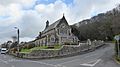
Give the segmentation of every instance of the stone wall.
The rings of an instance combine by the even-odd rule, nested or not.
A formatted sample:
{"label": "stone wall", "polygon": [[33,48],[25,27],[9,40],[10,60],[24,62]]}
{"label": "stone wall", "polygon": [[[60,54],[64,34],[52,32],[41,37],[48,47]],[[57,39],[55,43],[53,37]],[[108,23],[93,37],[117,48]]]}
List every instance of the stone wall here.
{"label": "stone wall", "polygon": [[99,47],[105,44],[101,41],[94,41],[94,43],[93,41],[91,45],[90,45],[86,43],[79,43],[79,45],[65,45],[61,47],[63,48],[57,49],[49,49],[35,50],[28,54],[26,54],[20,53],[18,56],[17,54],[18,57],[27,58],[47,58],[58,57],[62,57],[76,54],[81,52],[90,50],[94,50]]}

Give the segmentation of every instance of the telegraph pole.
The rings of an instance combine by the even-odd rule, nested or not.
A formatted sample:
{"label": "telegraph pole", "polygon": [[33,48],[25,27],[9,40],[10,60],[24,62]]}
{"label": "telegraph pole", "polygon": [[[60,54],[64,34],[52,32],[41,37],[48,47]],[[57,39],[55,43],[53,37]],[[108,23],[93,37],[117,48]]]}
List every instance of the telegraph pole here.
{"label": "telegraph pole", "polygon": [[17,38],[18,46],[17,44],[18,48],[18,53],[19,51],[19,32],[20,34],[19,29],[18,27],[14,27],[16,30],[17,28]]}

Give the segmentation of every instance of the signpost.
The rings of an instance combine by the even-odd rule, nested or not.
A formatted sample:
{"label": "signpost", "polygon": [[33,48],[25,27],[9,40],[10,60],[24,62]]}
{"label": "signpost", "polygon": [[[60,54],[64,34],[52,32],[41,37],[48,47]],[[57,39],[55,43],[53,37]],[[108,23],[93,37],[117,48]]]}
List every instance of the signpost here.
{"label": "signpost", "polygon": [[117,53],[118,57],[120,58],[120,35],[116,35],[114,38],[116,41],[116,48],[115,46]]}

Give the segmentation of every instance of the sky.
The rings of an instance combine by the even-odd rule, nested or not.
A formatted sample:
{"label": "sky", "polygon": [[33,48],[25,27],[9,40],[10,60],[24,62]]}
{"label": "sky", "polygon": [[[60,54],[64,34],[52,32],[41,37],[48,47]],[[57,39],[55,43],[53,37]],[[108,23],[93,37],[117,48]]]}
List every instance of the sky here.
{"label": "sky", "polygon": [[92,17],[100,13],[105,13],[107,11],[111,10],[117,6],[120,2],[120,0],[0,0],[0,44],[7,41],[13,39],[10,37],[18,35],[17,34],[17,29],[13,28],[16,27],[18,27],[20,30],[20,41],[29,41],[33,40],[37,36],[39,32],[44,30],[46,23],[47,20],[49,20],[50,24],[51,24],[57,20],[61,18],[62,18],[63,14],[64,14],[68,22],[68,24],[72,25],[73,24],[83,20],[83,19],[87,19]]}

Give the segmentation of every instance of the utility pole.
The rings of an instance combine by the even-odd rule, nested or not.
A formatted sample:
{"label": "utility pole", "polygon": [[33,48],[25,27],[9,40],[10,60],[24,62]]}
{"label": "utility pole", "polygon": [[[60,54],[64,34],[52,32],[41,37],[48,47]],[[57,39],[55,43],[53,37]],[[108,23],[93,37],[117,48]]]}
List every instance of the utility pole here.
{"label": "utility pole", "polygon": [[18,43],[17,48],[18,46],[18,53],[19,51],[19,32],[20,34],[19,29],[18,27],[14,27],[16,30],[17,28],[17,39]]}

